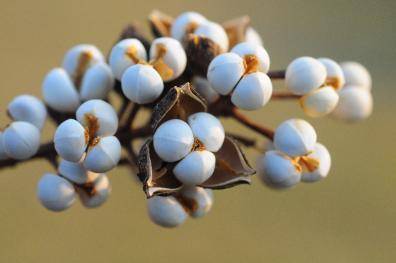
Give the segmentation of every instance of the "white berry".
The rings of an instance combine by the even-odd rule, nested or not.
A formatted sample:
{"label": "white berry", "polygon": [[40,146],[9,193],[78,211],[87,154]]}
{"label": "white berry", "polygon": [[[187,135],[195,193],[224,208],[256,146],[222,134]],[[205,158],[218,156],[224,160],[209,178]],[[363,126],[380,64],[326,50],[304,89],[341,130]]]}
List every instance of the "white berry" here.
{"label": "white berry", "polygon": [[313,171],[303,171],[301,180],[305,182],[315,182],[327,177],[328,174],[330,170],[331,164],[331,157],[329,153],[329,152],[325,146],[317,142],[312,153],[308,155],[309,158],[313,158],[319,162],[319,166]]}
{"label": "white berry", "polygon": [[320,117],[328,114],[334,110],[337,105],[339,98],[338,93],[330,86],[326,86],[315,90],[303,96],[300,101],[300,104],[306,114],[311,117]]}
{"label": "white berry", "polygon": [[54,145],[57,152],[62,158],[68,161],[74,162],[78,162],[83,156],[85,152],[87,146],[88,140],[87,136],[86,131],[82,125],[77,121],[73,119],[69,119],[61,123],[56,130],[54,137]]}
{"label": "white berry", "polygon": [[166,196],[155,196],[147,200],[147,205],[148,213],[150,218],[154,223],[163,227],[167,227],[169,228],[178,226],[182,224],[187,218],[187,214],[182,206],[174,197],[170,196],[164,197]]}
{"label": "white berry", "polygon": [[327,77],[326,81],[328,85],[332,86],[335,89],[339,89],[343,87],[345,83],[345,79],[343,71],[341,67],[338,63],[331,59],[327,58],[318,58],[318,61],[322,63],[325,66],[326,70]]}
{"label": "white berry", "polygon": [[205,17],[200,14],[196,12],[185,12],[181,14],[173,21],[171,29],[171,36],[179,41],[182,41],[187,32],[190,28],[191,27],[196,27],[206,22],[207,21]]}
{"label": "white berry", "polygon": [[265,73],[267,73],[270,67],[270,58],[267,52],[264,48],[263,46],[251,43],[252,42],[241,42],[232,48],[231,52],[235,53],[242,57],[243,58],[248,55],[253,55],[257,57],[259,62],[259,70]]}
{"label": "white berry", "polygon": [[208,22],[201,24],[194,32],[194,34],[211,39],[213,42],[217,44],[221,48],[222,52],[227,52],[227,51],[229,47],[229,41],[228,36],[224,29],[220,24],[208,21]]}
{"label": "white berry", "polygon": [[199,187],[184,187],[181,191],[180,193],[182,197],[194,202],[194,208],[190,213],[190,215],[194,218],[199,218],[205,216],[211,209],[213,205],[213,194],[211,189],[206,189]]}
{"label": "white berry", "polygon": [[362,65],[360,63],[349,61],[350,62],[345,62],[341,63],[341,67],[344,73],[346,83],[344,84],[347,86],[358,86],[362,88],[367,90],[371,90],[372,82],[372,80],[369,71]]}
{"label": "white berry", "polygon": [[82,203],[85,207],[90,208],[95,208],[100,206],[104,204],[107,200],[111,193],[111,187],[110,182],[108,178],[105,174],[99,174],[95,181],[94,181],[92,186],[93,188],[93,194],[89,194],[86,192],[82,190],[78,191],[79,196]]}
{"label": "white berry", "polygon": [[251,27],[248,27],[245,34],[245,41],[256,45],[263,45],[263,42],[261,37],[255,29]]}
{"label": "white berry", "polygon": [[29,95],[21,95],[16,97],[9,103],[8,108],[8,112],[12,118],[16,121],[25,121],[35,125],[38,129],[42,129],[44,125],[47,115],[47,111],[44,104],[40,100],[33,96]]}
{"label": "white berry", "polygon": [[72,182],[80,185],[92,182],[99,176],[99,174],[86,170],[82,164],[83,163],[70,162],[62,159],[58,167],[58,171],[60,175]]}
{"label": "white berry", "polygon": [[121,157],[121,146],[119,140],[114,136],[108,136],[106,137],[98,138],[99,142],[95,145],[90,147],[84,161],[84,167],[88,170],[98,173],[103,173],[108,171],[114,168],[118,163]]}
{"label": "white berry", "polygon": [[112,72],[110,68],[107,64],[103,63],[97,63],[86,71],[83,77],[80,89],[81,100],[85,101],[93,99],[106,99],[109,93],[112,89],[114,85],[114,77]]}

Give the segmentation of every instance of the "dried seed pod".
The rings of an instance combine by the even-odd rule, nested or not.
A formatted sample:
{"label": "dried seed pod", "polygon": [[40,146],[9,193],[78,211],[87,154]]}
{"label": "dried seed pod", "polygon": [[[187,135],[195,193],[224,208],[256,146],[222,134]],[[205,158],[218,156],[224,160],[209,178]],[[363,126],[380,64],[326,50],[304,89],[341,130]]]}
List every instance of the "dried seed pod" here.
{"label": "dried seed pod", "polygon": [[272,94],[272,83],[270,78],[265,74],[261,72],[255,72],[243,76],[237,85],[232,93],[231,98],[232,103],[239,108],[246,110],[256,110],[266,105],[270,101]]}
{"label": "dried seed pod", "polygon": [[184,187],[176,196],[179,202],[183,204],[184,208],[188,211],[189,215],[194,218],[199,218],[205,216],[211,209],[213,205],[213,194],[211,189],[205,189],[201,187]]}
{"label": "dried seed pod", "polygon": [[257,160],[257,167],[259,178],[268,186],[272,188],[279,189],[288,188],[293,186],[300,182],[301,178],[301,173],[302,169],[300,165],[295,161],[286,155],[278,151],[267,151],[264,155]]}
{"label": "dried seed pod", "polygon": [[58,171],[61,176],[76,184],[80,185],[90,183],[94,181],[98,178],[99,174],[86,170],[82,164],[83,163],[70,162],[62,159],[58,167]]}
{"label": "dried seed pod", "polygon": [[3,132],[0,131],[0,160],[5,160],[9,158],[6,152],[5,153],[5,149],[3,139]]}
{"label": "dried seed pod", "polygon": [[88,69],[83,76],[80,91],[81,100],[85,101],[93,99],[106,99],[109,93],[113,88],[115,83],[113,74],[110,68],[107,64],[103,63],[97,63]]}
{"label": "dried seed pod", "polygon": [[98,138],[99,142],[95,141],[96,144],[89,148],[83,164],[86,169],[98,173],[103,173],[109,171],[115,167],[118,163],[121,157],[121,146],[119,140],[114,136],[108,136],[106,137]]}
{"label": "dried seed pod", "polygon": [[372,82],[372,80],[369,71],[362,65],[356,62],[349,61],[347,62],[342,62],[341,65],[345,78],[345,85],[349,87],[354,86],[358,86],[362,88],[362,89],[371,90]]}
{"label": "dried seed pod", "polygon": [[329,153],[329,152],[325,146],[319,143],[316,143],[315,147],[312,153],[308,155],[309,158],[313,158],[319,162],[319,165],[315,170],[311,171],[303,171],[301,179],[304,182],[315,182],[327,177],[328,174],[330,170],[331,164],[331,157]]}
{"label": "dried seed pod", "polygon": [[107,200],[111,192],[111,186],[108,177],[104,174],[98,174],[98,177],[92,182],[92,186],[91,184],[88,189],[84,189],[84,187],[79,187],[77,188],[77,192],[83,205],[88,208],[95,208],[100,206],[104,204]]}
{"label": "dried seed pod", "polygon": [[216,23],[207,21],[208,22],[204,23],[197,27],[194,33],[196,35],[208,38],[210,39],[220,46],[222,52],[227,52],[229,48],[229,40],[227,34],[224,29],[221,25]]}
{"label": "dried seed pod", "polygon": [[112,49],[110,53],[109,60],[109,64],[116,79],[120,81],[125,70],[131,66],[135,65],[141,61],[147,61],[147,53],[144,47],[140,40],[133,38],[128,39],[124,39],[117,43]]}
{"label": "dried seed pod", "polygon": [[170,196],[165,197],[163,196],[155,196],[148,199],[147,204],[148,214],[150,218],[154,223],[163,227],[168,227],[168,228],[180,226],[187,218],[187,214],[182,206],[174,197]]}
{"label": "dried seed pod", "polygon": [[40,132],[38,128],[32,124],[28,122],[21,121],[17,121],[11,123],[4,131],[2,135],[2,143],[4,147],[5,152],[8,157],[19,160],[24,160],[29,158],[36,154],[40,145]]}
{"label": "dried seed pod", "polygon": [[229,47],[233,47],[239,43],[242,42],[246,41],[246,34],[249,27],[250,22],[250,18],[247,16],[241,16],[243,17],[236,18],[222,23],[222,25],[226,32],[228,36],[229,42]]}
{"label": "dried seed pod", "polygon": [[164,81],[171,81],[179,77],[184,71],[186,67],[187,61],[186,54],[180,42],[172,38],[166,37],[162,37],[154,40],[151,46],[150,51],[150,61],[152,61],[154,67],[158,72],[161,76]]}
{"label": "dried seed pod", "polygon": [[57,68],[52,70],[47,74],[45,78],[42,86],[42,90],[43,98],[46,104],[53,109],[59,112],[63,112],[68,113],[73,112],[79,107],[80,103],[79,95],[72,81],[67,73],[63,68]]}
{"label": "dried seed pod", "polygon": [[345,79],[343,71],[341,67],[338,63],[331,59],[327,58],[318,58],[318,61],[322,63],[325,66],[327,75],[326,81],[326,85],[331,86],[335,89],[337,90],[342,88],[343,87],[345,83]]}
{"label": "dried seed pod", "polygon": [[35,125],[38,129],[42,129],[44,125],[47,115],[47,111],[44,104],[40,100],[33,96],[29,95],[21,95],[14,98],[8,105],[7,111],[13,120],[18,121],[25,121]]}
{"label": "dried seed pod", "polygon": [[245,56],[252,55],[256,56],[259,62],[259,70],[264,73],[268,73],[270,66],[270,58],[267,52],[264,48],[263,46],[258,45],[248,42],[243,42],[236,45],[236,46],[232,48],[231,52],[234,53],[238,54],[240,57],[244,58]]}
{"label": "dried seed pod", "polygon": [[194,30],[202,24],[207,22],[207,19],[199,13],[189,11],[191,12],[185,12],[181,14],[174,20],[172,25],[171,28],[171,36],[181,42],[186,35],[194,32]]}
{"label": "dried seed pod", "polygon": [[167,162],[175,162],[183,158],[191,151],[194,141],[193,133],[191,129],[187,123],[181,120],[177,119],[173,119],[165,122],[160,126],[158,128],[154,134],[153,138],[154,148],[159,157],[163,160]]}
{"label": "dried seed pod", "polygon": [[204,112],[201,112],[190,115],[188,118],[188,123],[191,128],[194,137],[198,139],[203,145],[206,150],[213,152],[217,152],[221,147],[224,141],[225,135],[223,126],[219,120],[214,116],[208,113]]}
{"label": "dried seed pod", "polygon": [[373,99],[370,91],[360,88],[363,86],[346,86],[341,90],[339,92],[339,101],[337,105],[332,114],[335,118],[350,122],[360,121],[367,118],[371,115],[373,108]]}
{"label": "dried seed pod", "polygon": [[306,94],[311,91],[318,88],[324,84],[327,76],[325,66],[320,62],[318,60],[311,57],[299,57],[291,62],[287,67],[285,76],[286,86],[290,91],[297,95],[302,95]]}
{"label": "dried seed pod", "polygon": [[56,130],[54,137],[54,143],[55,149],[60,156],[64,159],[71,162],[76,162],[80,161],[84,154],[87,147],[88,141],[89,139],[85,129],[79,122],[73,119],[68,119],[60,124]]}
{"label": "dried seed pod", "polygon": [[277,150],[281,151],[292,157],[302,156],[308,154],[313,150],[316,143],[317,137],[316,133],[314,129],[309,123],[304,120],[300,119],[290,119],[283,122],[276,128],[274,136],[274,144]]}
{"label": "dried seed pod", "polygon": [[248,27],[245,34],[245,41],[256,45],[260,45],[263,46],[263,42],[261,37],[255,29],[251,27]]}
{"label": "dried seed pod", "polygon": [[170,33],[173,22],[174,19],[170,16],[157,10],[153,10],[150,14],[148,19],[150,23],[150,25],[152,32],[155,37],[166,37],[171,35],[171,33]]}
{"label": "dried seed pod", "polygon": [[57,212],[65,210],[71,206],[75,201],[75,191],[73,185],[65,179],[55,174],[45,173],[41,178],[37,186],[37,195],[39,200],[44,207],[52,211]]}
{"label": "dried seed pod", "polygon": [[239,81],[245,72],[245,67],[244,60],[238,55],[234,53],[224,53],[214,58],[210,64],[208,69],[207,78],[211,85],[216,91],[222,95],[227,95],[232,92],[236,85]]}
{"label": "dried seed pod", "polygon": [[216,159],[213,153],[209,151],[203,150],[198,150],[190,153],[185,157],[174,167],[173,172],[177,179],[185,185],[192,186],[198,185],[204,182],[209,179],[212,175],[214,171],[215,167]]}
{"label": "dried seed pod", "polygon": [[300,98],[300,104],[302,108],[307,115],[311,117],[320,117],[326,115],[330,113],[334,110],[337,105],[339,98],[338,94],[333,87],[329,86],[324,86],[324,87],[314,90]]}
{"label": "dried seed pod", "polygon": [[159,98],[163,91],[164,87],[163,81],[161,77],[158,73],[152,66],[148,65],[143,65],[139,64],[128,68],[125,72],[122,77],[122,90],[124,94],[127,98],[133,102],[140,104],[145,104],[150,103],[154,101]]}
{"label": "dried seed pod", "polygon": [[84,126],[90,130],[91,136],[109,136],[115,134],[118,128],[118,118],[113,106],[106,102],[102,100],[95,99],[84,102],[77,110],[76,115],[77,120]]}
{"label": "dried seed pod", "polygon": [[208,104],[212,104],[220,98],[220,96],[211,86],[209,82],[206,78],[195,76],[192,81],[192,84],[194,89],[199,95],[203,97]]}

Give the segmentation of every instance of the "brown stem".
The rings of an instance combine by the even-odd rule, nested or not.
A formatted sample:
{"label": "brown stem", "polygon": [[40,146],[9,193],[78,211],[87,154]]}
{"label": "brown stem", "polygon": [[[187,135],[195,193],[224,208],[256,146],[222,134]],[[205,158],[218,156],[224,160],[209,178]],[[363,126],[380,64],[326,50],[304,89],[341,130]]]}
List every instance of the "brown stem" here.
{"label": "brown stem", "polygon": [[236,108],[233,108],[232,111],[232,117],[249,128],[263,135],[268,138],[268,139],[273,140],[274,132],[272,129],[265,127],[255,122],[246,116],[242,113]]}
{"label": "brown stem", "polygon": [[273,92],[272,95],[271,99],[298,99],[302,97],[299,95],[294,94],[290,92]]}
{"label": "brown stem", "polygon": [[274,71],[270,71],[266,74],[272,79],[284,79],[285,77],[285,70],[272,70]]}

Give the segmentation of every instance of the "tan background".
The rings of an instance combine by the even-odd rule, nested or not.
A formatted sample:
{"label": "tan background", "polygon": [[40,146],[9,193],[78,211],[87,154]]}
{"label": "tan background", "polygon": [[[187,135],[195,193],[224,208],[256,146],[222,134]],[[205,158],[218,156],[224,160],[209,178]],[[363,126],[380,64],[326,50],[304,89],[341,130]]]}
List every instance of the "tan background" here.
{"label": "tan background", "polygon": [[[272,59],[272,69],[282,68],[293,58],[300,55],[327,56],[340,60],[349,59],[361,61],[371,70],[374,81],[375,113],[367,122],[350,126],[327,118],[311,121],[317,129],[320,141],[327,145],[333,156],[333,166],[329,178],[319,184],[299,186],[287,192],[274,192],[264,187],[255,179],[254,184],[216,193],[216,202],[213,210],[206,218],[197,221],[191,220],[177,230],[165,230],[155,226],[147,219],[143,193],[125,168],[110,173],[114,193],[108,203],[98,210],[85,210],[78,204],[65,213],[56,214],[45,211],[36,200],[35,192],[36,184],[42,173],[50,169],[46,162],[34,162],[0,173],[0,262],[264,262],[395,262],[396,258],[396,127],[395,84],[396,1],[281,1],[277,0],[255,1],[120,1],[0,1],[0,81],[1,125],[6,125],[5,108],[12,97],[21,93],[40,95],[40,86],[44,75],[52,67],[59,65],[64,52],[72,45],[83,42],[95,43],[104,51],[108,50],[124,24],[133,20],[144,21],[151,8],[157,8],[175,15],[184,10],[194,10],[202,12],[210,19],[221,21],[244,14],[251,15],[253,24],[262,35]],[[286,118],[303,115],[295,103],[276,102],[266,107],[253,117],[274,126]]]}

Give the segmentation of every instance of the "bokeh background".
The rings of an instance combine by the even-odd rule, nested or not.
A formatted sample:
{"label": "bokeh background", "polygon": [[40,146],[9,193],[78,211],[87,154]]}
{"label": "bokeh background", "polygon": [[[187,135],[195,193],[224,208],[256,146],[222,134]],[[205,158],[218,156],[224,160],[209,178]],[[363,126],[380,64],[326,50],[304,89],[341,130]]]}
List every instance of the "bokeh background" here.
{"label": "bokeh background", "polygon": [[[304,55],[331,57],[339,61],[356,60],[366,65],[372,73],[375,104],[374,114],[366,122],[350,125],[327,118],[310,120],[316,128],[321,142],[329,147],[334,163],[328,179],[316,184],[301,184],[289,191],[279,192],[268,189],[255,178],[253,184],[215,193],[215,204],[211,213],[202,220],[189,220],[181,228],[170,230],[160,228],[150,222],[146,214],[145,198],[133,175],[125,167],[110,173],[114,193],[104,206],[96,210],[86,210],[79,203],[60,215],[48,212],[40,206],[35,196],[36,183],[44,172],[53,170],[44,161],[35,161],[12,169],[0,171],[0,262],[259,262],[396,262],[396,256],[396,102],[395,79],[396,43],[396,2],[391,0],[321,1],[286,1],[278,0],[256,1],[172,1],[79,1],[75,0],[61,1],[9,1],[1,0],[0,17],[0,91],[1,125],[5,126],[8,121],[5,114],[6,105],[17,94],[28,93],[40,96],[42,79],[48,70],[60,64],[65,50],[78,43],[94,43],[106,53],[125,24],[131,21],[140,21],[147,29],[146,18],[151,9],[158,9],[174,15],[187,10],[201,11],[209,18],[218,22],[242,15],[251,15],[253,26],[261,33],[272,60],[272,69],[284,68],[294,57]],[[273,127],[283,120],[302,115],[296,102],[274,102],[252,117]],[[235,123],[226,121],[226,126],[236,131]],[[237,130],[252,136],[257,136],[242,127]],[[53,127],[49,126],[45,137],[50,138]],[[249,150],[249,156],[253,161],[257,153]]]}

